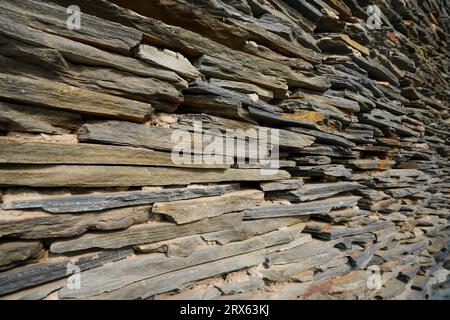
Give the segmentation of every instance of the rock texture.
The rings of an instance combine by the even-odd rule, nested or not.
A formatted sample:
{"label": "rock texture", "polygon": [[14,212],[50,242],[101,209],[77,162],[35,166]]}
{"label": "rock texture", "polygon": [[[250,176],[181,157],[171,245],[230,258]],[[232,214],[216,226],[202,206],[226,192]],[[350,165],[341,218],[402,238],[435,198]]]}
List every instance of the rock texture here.
{"label": "rock texture", "polygon": [[[4,0],[0,1],[0,288],[0,299],[415,299],[448,298],[450,187],[450,6],[448,1],[293,0],[143,1],[109,0]],[[68,27],[70,4],[81,8],[80,27]]]}

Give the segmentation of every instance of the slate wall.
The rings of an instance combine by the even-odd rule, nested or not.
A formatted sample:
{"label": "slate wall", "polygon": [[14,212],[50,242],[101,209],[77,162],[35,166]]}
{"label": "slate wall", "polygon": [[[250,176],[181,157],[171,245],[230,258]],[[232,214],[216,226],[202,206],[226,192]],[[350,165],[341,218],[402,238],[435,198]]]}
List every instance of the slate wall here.
{"label": "slate wall", "polygon": [[[448,277],[449,159],[449,3],[445,1],[273,0],[226,0],[208,1],[2,0],[0,8],[0,299],[429,299],[432,287]],[[173,135],[212,141],[228,129],[244,143],[234,149],[216,149],[216,161],[174,161],[171,151],[180,145]],[[270,131],[279,138],[262,144],[268,150],[279,150],[279,170],[261,170],[267,164],[246,149],[262,140],[250,134]],[[208,154],[207,148],[186,142],[182,149],[197,157]],[[245,164],[235,157],[237,149],[246,152]],[[202,123],[202,132],[194,132],[197,123]]]}

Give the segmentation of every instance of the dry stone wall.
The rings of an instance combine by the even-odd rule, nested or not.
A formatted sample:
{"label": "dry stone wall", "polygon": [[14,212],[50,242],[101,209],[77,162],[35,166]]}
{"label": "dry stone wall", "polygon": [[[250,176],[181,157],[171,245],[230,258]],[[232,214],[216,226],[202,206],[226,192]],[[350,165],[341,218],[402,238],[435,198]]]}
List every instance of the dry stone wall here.
{"label": "dry stone wall", "polygon": [[[450,6],[448,1],[428,0],[194,0],[152,1],[99,0],[1,0],[0,13],[0,299],[429,299],[432,287],[448,277],[450,179],[449,60]],[[215,148],[216,161],[208,162],[201,156],[211,151],[202,144],[180,143],[194,161],[175,162],[171,152],[180,145],[174,135],[210,142],[226,132],[244,143],[233,149]],[[274,152],[279,149],[279,170],[267,168],[267,162],[249,151],[254,142]],[[263,142],[248,132],[276,132],[278,140]],[[236,154],[237,149],[244,152],[245,164]]]}

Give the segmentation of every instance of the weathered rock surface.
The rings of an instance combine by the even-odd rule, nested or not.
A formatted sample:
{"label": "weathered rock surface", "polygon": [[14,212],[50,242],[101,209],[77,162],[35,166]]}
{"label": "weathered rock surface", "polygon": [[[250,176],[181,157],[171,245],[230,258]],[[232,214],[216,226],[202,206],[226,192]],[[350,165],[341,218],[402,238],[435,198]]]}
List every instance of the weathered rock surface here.
{"label": "weathered rock surface", "polygon": [[153,111],[151,105],[140,102],[96,92],[44,79],[36,79],[11,75],[0,74],[0,96],[4,99],[10,100],[21,103],[38,105],[39,106],[65,110],[90,115],[96,115],[121,119],[128,119],[132,121],[142,122],[148,118]]}
{"label": "weathered rock surface", "polygon": [[246,210],[244,218],[248,220],[255,219],[289,216],[306,215],[327,213],[334,209],[355,206],[360,198],[356,196],[350,196],[348,197],[342,197],[332,198],[320,201],[314,201],[296,204],[280,205],[265,205],[257,207],[253,209]]}
{"label": "weathered rock surface", "polygon": [[0,245],[0,270],[6,270],[25,262],[29,260],[37,259],[43,251],[42,252],[43,247],[41,243],[37,241],[26,242],[24,241],[18,241],[16,242],[8,242]]}
{"label": "weathered rock surface", "polygon": [[242,213],[231,213],[229,214],[202,220],[191,224],[177,225],[172,223],[162,222],[158,222],[143,224],[139,224],[124,230],[111,233],[90,233],[78,238],[52,242],[50,249],[51,252],[59,253],[76,251],[91,248],[119,248],[135,244],[148,243],[171,239],[177,237],[205,233],[230,228],[236,227],[242,219]]}
{"label": "weathered rock surface", "polygon": [[72,236],[81,234],[90,229],[99,230],[107,230],[122,229],[138,223],[143,223],[149,220],[151,206],[143,206],[115,209],[92,213],[78,214],[52,214],[40,211],[0,210],[0,237],[11,236],[26,239],[52,238]]}
{"label": "weathered rock surface", "polygon": [[43,199],[29,199],[19,200],[12,199],[3,202],[2,209],[40,209],[52,213],[70,213],[79,212],[98,211],[107,209],[131,206],[147,204],[151,204],[157,202],[167,202],[188,199],[221,195],[227,192],[239,189],[239,184],[220,184],[222,185],[200,186],[192,186],[188,188],[171,188],[149,191],[138,191],[120,192],[85,195],[79,195],[52,197],[46,197]]}
{"label": "weathered rock surface", "polygon": [[274,192],[269,194],[269,198],[274,199],[284,199],[295,202],[302,201],[307,201],[325,198],[341,193],[355,190],[365,187],[358,183],[350,182],[340,182],[336,183],[312,184],[307,184],[298,189],[293,190],[286,192]]}
{"label": "weathered rock surface", "polygon": [[245,190],[243,191],[238,191],[206,199],[200,198],[201,199],[184,200],[162,203],[156,203],[153,205],[152,212],[165,215],[178,224],[183,224],[221,215],[228,212],[232,212],[241,211],[256,206],[263,201],[264,193],[257,190]]}
{"label": "weathered rock surface", "polygon": [[9,293],[65,277],[75,272],[74,266],[78,267],[80,272],[82,271],[98,267],[106,263],[123,259],[131,254],[131,250],[126,249],[124,250],[112,250],[82,255],[64,259],[54,259],[57,261],[49,261],[45,263],[25,266],[2,273],[0,277],[1,288],[0,293],[3,294]]}
{"label": "weathered rock surface", "polygon": [[269,181],[289,178],[289,173],[280,169],[272,174],[264,175],[257,169],[189,169],[161,167],[135,166],[115,166],[87,165],[83,166],[71,165],[33,166],[14,166],[0,165],[0,173],[1,185],[18,186],[20,185],[42,187],[61,187],[65,186],[74,187],[97,187],[120,186],[149,186],[172,185],[184,185],[192,183],[232,181]]}

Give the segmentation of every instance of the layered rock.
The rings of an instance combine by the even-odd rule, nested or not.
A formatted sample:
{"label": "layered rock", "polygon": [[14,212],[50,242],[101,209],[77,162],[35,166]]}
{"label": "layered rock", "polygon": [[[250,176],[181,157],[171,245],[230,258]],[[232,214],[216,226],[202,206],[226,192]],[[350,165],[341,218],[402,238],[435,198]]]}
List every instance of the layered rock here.
{"label": "layered rock", "polygon": [[[3,0],[0,4],[0,258],[0,299],[429,299],[433,289],[448,277],[450,185],[449,152],[450,63],[449,40],[450,7],[446,1],[272,0],[212,1],[36,0]],[[81,8],[80,27],[68,27],[70,4]]]}

